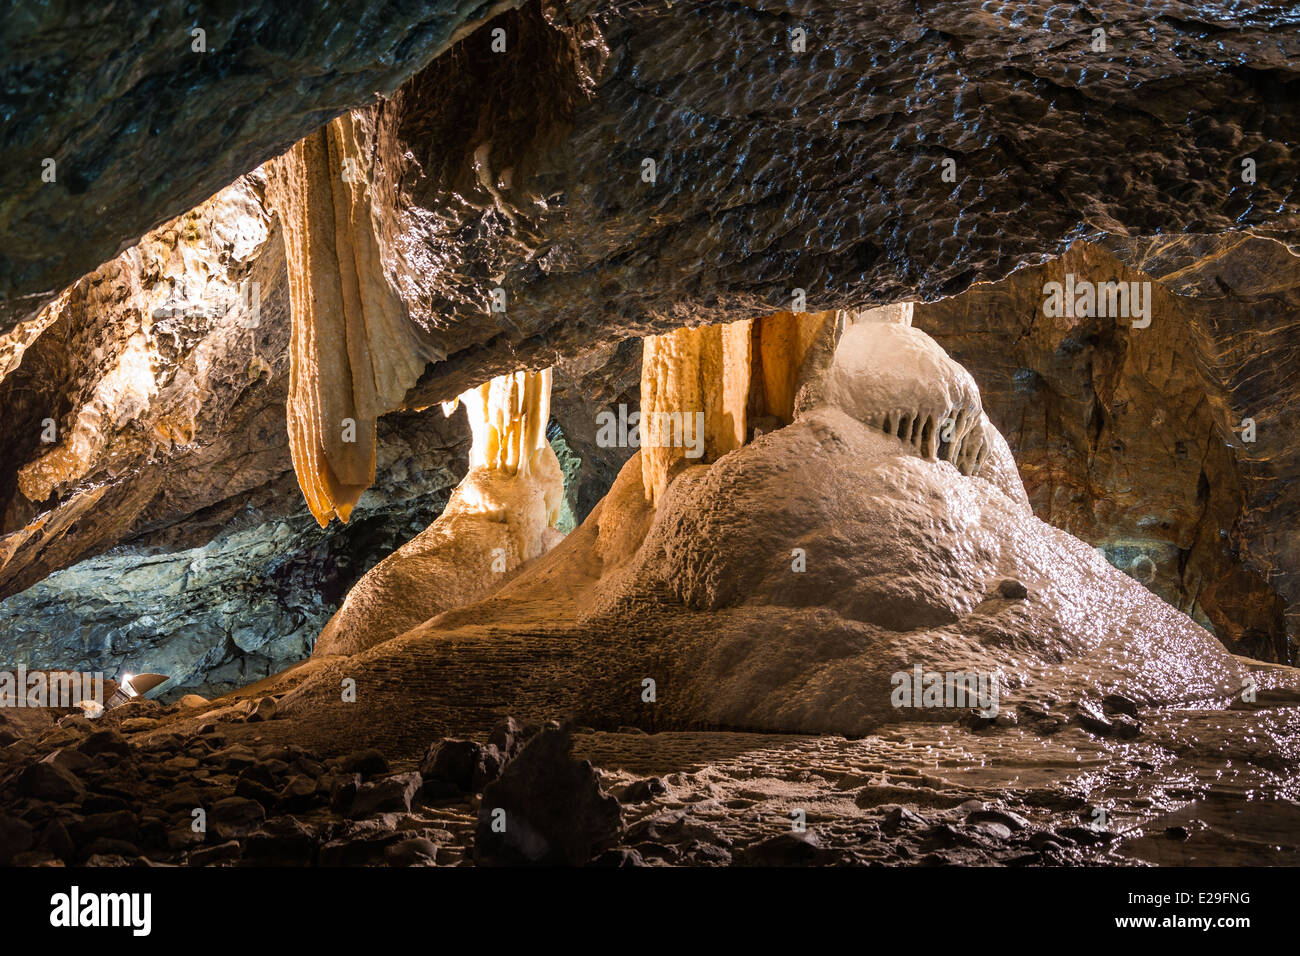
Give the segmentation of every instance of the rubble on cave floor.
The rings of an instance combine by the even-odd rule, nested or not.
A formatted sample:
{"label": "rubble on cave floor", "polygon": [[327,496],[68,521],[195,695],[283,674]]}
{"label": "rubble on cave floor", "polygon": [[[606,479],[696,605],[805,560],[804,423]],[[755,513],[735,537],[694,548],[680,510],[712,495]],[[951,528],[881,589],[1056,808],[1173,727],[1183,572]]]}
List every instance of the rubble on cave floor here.
{"label": "rubble on cave floor", "polygon": [[905,724],[859,739],[711,731],[647,733],[631,726],[612,731],[509,719],[473,738],[434,740],[420,761],[393,761],[375,748],[326,755],[276,741],[276,708],[251,697],[244,706],[208,708],[189,732],[182,707],[137,701],[97,721],[46,712],[4,717],[0,755],[0,864],[122,866],[432,866],[550,863],[609,865],[978,865],[1015,866],[1294,863],[1300,807],[1300,699],[1277,693],[1250,707],[1142,710],[1138,734],[1120,736],[1091,721],[1084,707],[1023,708],[1002,725],[975,729],[966,722]]}

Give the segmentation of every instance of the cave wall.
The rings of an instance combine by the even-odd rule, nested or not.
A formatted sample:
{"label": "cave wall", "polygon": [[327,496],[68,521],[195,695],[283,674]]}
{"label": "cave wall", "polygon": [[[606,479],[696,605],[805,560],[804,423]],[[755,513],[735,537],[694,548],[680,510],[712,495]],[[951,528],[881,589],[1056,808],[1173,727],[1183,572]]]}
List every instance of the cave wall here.
{"label": "cave wall", "polygon": [[378,422],[376,453],[380,479],[361,500],[353,524],[322,531],[310,517],[295,477],[287,430],[291,327],[284,248],[277,218],[266,206],[264,177],[254,174],[151,233],[121,255],[73,285],[30,323],[44,330],[33,340],[27,328],[7,337],[9,358],[0,382],[0,441],[6,449],[0,483],[0,643],[13,662],[92,669],[144,666],[173,676],[175,684],[213,691],[229,689],[300,660],[353,581],[435,519],[464,472],[469,433],[463,419],[399,412]]}
{"label": "cave wall", "polygon": [[[1150,274],[1197,305],[1188,311],[1197,365],[1212,386],[1206,396],[1215,407],[1221,431],[1242,475],[1245,502],[1232,543],[1244,565],[1263,576],[1284,600],[1291,659],[1296,659],[1296,637],[1300,632],[1300,541],[1295,533],[1300,505],[1294,488],[1300,469],[1300,449],[1294,441],[1292,423],[1300,413],[1300,395],[1293,376],[1300,335],[1293,317],[1300,313],[1300,259],[1278,244],[1249,237],[1232,235],[1140,238],[1109,237],[1104,244],[1121,260]],[[1241,426],[1247,418],[1255,423],[1255,441],[1245,441]]]}
{"label": "cave wall", "polygon": [[[837,2],[583,3],[441,4],[364,13],[363,29],[318,33],[330,16],[227,14],[205,67],[171,63],[172,7],[147,23],[85,21],[101,79],[81,90],[63,82],[41,103],[15,103],[3,139],[15,185],[0,208],[5,254],[0,261],[0,441],[0,595],[28,595],[47,575],[122,548],[189,552],[243,531],[245,516],[292,521],[305,513],[294,480],[286,426],[291,328],[284,224],[270,207],[257,163],[282,152],[344,110],[373,137],[361,152],[375,245],[370,265],[397,294],[415,355],[431,361],[401,404],[424,409],[504,371],[555,364],[555,422],[581,463],[570,471],[574,512],[589,511],[631,451],[596,442],[594,412],[636,406],[637,337],[695,323],[750,319],[792,308],[810,311],[916,299],[935,301],[933,333],[976,374],[996,423],[1013,437],[1038,508],[1127,563],[1148,558],[1153,588],[1215,627],[1234,647],[1263,654],[1295,625],[1294,454],[1277,444],[1222,451],[1230,423],[1252,413],[1276,436],[1294,400],[1285,371],[1296,288],[1280,240],[1295,243],[1299,41],[1294,14],[1274,5],[1228,14],[1189,3],[983,6]],[[1050,330],[1023,313],[1027,292],[976,285],[1026,273],[1083,237],[1189,300],[1185,332],[1162,320],[1132,342],[1101,326]],[[0,64],[20,92],[66,66],[67,26],[49,10],[15,22],[0,45]],[[49,138],[71,128],[58,183],[29,183]],[[219,303],[258,282],[259,324]],[[451,442],[436,440],[418,470],[455,471]],[[456,32],[462,22],[505,30],[506,50],[493,52],[489,31]],[[425,420],[398,416],[390,426],[399,444]],[[1132,476],[1169,462],[1169,477],[1137,485]],[[58,424],[54,449],[41,439],[46,418]],[[1259,164],[1255,183],[1240,177],[1245,157]],[[66,223],[80,223],[85,242],[67,242]],[[376,476],[382,487],[387,460],[378,440]],[[996,342],[1014,323],[1028,338]],[[1170,360],[1189,355],[1200,378]]]}
{"label": "cave wall", "polygon": [[283,411],[288,323],[282,242],[263,204],[259,179],[243,178],[204,204],[148,234],[141,242],[75,284],[49,309],[56,317],[0,384],[0,399],[9,413],[0,425],[4,446],[14,450],[0,479],[0,595],[16,593],[49,573],[138,533],[168,526],[223,501],[235,501],[284,472],[284,446],[275,438]]}
{"label": "cave wall", "polygon": [[[1110,560],[1210,629],[1238,653],[1284,661],[1294,653],[1285,616],[1286,602],[1269,579],[1268,568],[1243,559],[1243,543],[1252,533],[1244,455],[1249,454],[1227,413],[1228,391],[1208,374],[1201,356],[1205,333],[1216,326],[1209,317],[1223,314],[1223,304],[1178,295],[1096,246],[1080,242],[1059,260],[1024,270],[1001,282],[976,286],[959,297],[916,305],[916,321],[977,376],[987,412],[1009,441],[1037,516],[1101,548]],[[1068,272],[1084,282],[1146,282],[1151,294],[1150,326],[1136,328],[1128,318],[1046,316],[1044,285],[1064,281]]]}
{"label": "cave wall", "polygon": [[126,537],[112,549],[74,563],[0,602],[0,642],[10,663],[91,671],[148,670],[173,677],[165,690],[174,695],[182,688],[208,695],[222,693],[282,670],[308,656],[320,631],[354,583],[374,565],[422,531],[442,513],[451,491],[464,475],[470,435],[462,416],[442,421],[441,416],[405,414],[380,420],[377,450],[383,477],[361,497],[350,523],[322,529],[306,509],[287,461],[283,417],[276,418],[284,461],[276,478],[233,501],[196,511],[175,525]]}

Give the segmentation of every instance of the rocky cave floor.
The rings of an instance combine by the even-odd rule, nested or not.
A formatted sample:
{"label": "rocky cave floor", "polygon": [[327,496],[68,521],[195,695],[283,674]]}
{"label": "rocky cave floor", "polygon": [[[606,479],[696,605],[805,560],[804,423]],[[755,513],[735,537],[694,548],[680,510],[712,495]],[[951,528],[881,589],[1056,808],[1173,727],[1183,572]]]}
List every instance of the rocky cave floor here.
{"label": "rocky cave floor", "polygon": [[[421,761],[393,760],[374,749],[339,755],[316,754],[284,742],[274,698],[252,697],[194,720],[180,704],[134,701],[94,721],[53,711],[10,711],[0,719],[0,863],[49,866],[262,865],[466,865],[514,862],[486,831],[487,804],[506,805],[513,789],[548,833],[556,862],[608,865],[1292,865],[1300,861],[1300,698],[1292,692],[1262,692],[1254,704],[1135,711],[1120,697],[1101,712],[1069,703],[1004,712],[996,723],[976,719],[900,724],[862,739],[746,733],[610,731],[506,720],[481,741],[435,740]],[[192,826],[199,806],[206,811],[206,834]]]}

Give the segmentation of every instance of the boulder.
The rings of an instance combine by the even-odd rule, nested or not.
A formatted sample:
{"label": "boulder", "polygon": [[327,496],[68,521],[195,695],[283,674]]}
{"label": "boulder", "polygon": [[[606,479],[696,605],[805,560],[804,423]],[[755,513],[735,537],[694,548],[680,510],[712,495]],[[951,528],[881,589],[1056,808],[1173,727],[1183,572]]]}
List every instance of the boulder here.
{"label": "boulder", "polygon": [[[491,743],[484,745],[473,741],[446,738],[430,746],[420,766],[420,772],[427,782],[434,784],[448,784],[463,792],[481,792],[485,786],[500,775],[505,759],[497,746]],[[508,746],[514,741],[506,741]]]}
{"label": "boulder", "polygon": [[383,779],[360,784],[347,814],[353,818],[367,817],[377,814],[395,812],[406,812],[410,810],[412,800],[421,788],[423,781],[419,773],[411,772],[391,776]]}
{"label": "boulder", "polygon": [[57,764],[42,761],[28,766],[20,775],[17,782],[18,792],[24,796],[59,803],[77,801],[85,792],[85,788],[81,781],[65,768]]}
{"label": "boulder", "polygon": [[266,817],[265,810],[259,802],[245,797],[232,796],[218,801],[209,808],[207,816],[208,828],[216,838],[224,841],[246,836],[260,827]]}
{"label": "boulder", "polygon": [[482,865],[542,864],[551,865],[582,865],[617,842],[624,829],[619,801],[602,791],[597,773],[589,762],[576,760],[571,756],[572,738],[568,729],[545,730],[530,741],[508,765],[500,778],[485,789],[477,820],[475,858]]}

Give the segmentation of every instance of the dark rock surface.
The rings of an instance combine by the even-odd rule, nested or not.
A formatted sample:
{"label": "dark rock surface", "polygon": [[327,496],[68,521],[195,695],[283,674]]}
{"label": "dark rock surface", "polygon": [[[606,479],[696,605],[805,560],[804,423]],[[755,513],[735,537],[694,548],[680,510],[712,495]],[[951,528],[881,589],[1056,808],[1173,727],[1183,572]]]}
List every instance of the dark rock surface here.
{"label": "dark rock surface", "polygon": [[[1190,3],[1034,5],[1000,8],[843,1],[739,4],[655,2],[615,8],[596,3],[528,7],[502,16],[513,53],[485,57],[477,34],[432,63],[375,111],[382,161],[377,173],[393,194],[389,235],[404,237],[392,257],[413,319],[443,362],[434,364],[407,401],[429,405],[494,372],[580,350],[603,336],[661,330],[671,324],[750,317],[789,308],[792,289],[805,289],[808,311],[950,295],[1056,253],[1085,230],[1132,235],[1257,227],[1293,237],[1300,102],[1287,92],[1300,47],[1293,15],[1274,5],[1230,22]],[[507,314],[486,313],[488,290],[499,285],[507,291]],[[1241,159],[1255,157],[1260,172],[1254,185],[1241,182]],[[791,51],[793,29],[806,30],[807,52]],[[641,179],[646,158],[657,163],[654,183]],[[1093,52],[1093,30],[1105,31],[1106,50]],[[955,183],[942,178],[946,159],[956,160]]]}
{"label": "dark rock surface", "polygon": [[548,865],[582,865],[617,841],[623,829],[619,801],[602,791],[598,776],[589,762],[573,759],[571,733],[566,729],[547,729],[532,739],[508,765],[502,776],[484,790],[476,828],[475,860],[481,865],[543,864]]}
{"label": "dark rock surface", "polygon": [[[292,468],[285,425],[290,327],[283,249],[277,228],[264,209],[260,177],[252,176],[155,231],[133,248],[75,285],[42,333],[24,348],[0,383],[0,442],[11,451],[0,466],[0,597],[0,631],[15,662],[89,670],[146,670],[171,675],[174,682],[212,695],[266,676],[306,656],[317,634],[356,578],[435,519],[465,470],[468,430],[463,416],[393,414],[379,423],[379,480],[363,498],[351,523],[320,530],[307,512]],[[55,442],[44,442],[45,422],[54,425]]]}
{"label": "dark rock surface", "polygon": [[[546,731],[516,755],[486,795],[425,801],[408,751],[386,751],[384,769],[366,784],[349,774],[353,790],[397,797],[366,807],[330,808],[329,791],[340,776],[329,769],[352,755],[267,739],[282,723],[249,724],[223,719],[229,708],[211,710],[200,723],[175,706],[158,711],[163,731],[121,735],[124,750],[99,754],[79,766],[86,790],[77,802],[55,802],[22,790],[32,766],[53,766],[59,753],[81,753],[86,739],[113,727],[0,717],[20,741],[0,749],[0,865],[377,866],[449,866],[522,861],[499,840],[483,845],[481,823],[494,804],[492,791],[530,802],[533,822],[545,821],[550,861],[612,866],[990,865],[995,866],[1129,865],[1139,862],[1282,864],[1294,853],[1297,710],[1280,702],[1254,711],[1151,711],[1151,734],[1126,743],[1070,729],[1049,742],[1014,728],[996,730],[1000,752],[1011,760],[1003,772],[987,764],[987,739],[943,724],[914,724],[852,742],[839,738],[706,732],[642,734]],[[230,770],[238,764],[244,778],[276,782],[301,776],[317,783],[316,794],[294,808],[271,808],[238,795]],[[657,784],[645,802],[619,810],[610,795],[652,780]],[[159,767],[164,760],[186,753],[202,754],[195,771],[180,776]],[[1045,750],[1056,764],[1051,774],[1027,772],[1027,760],[1042,760]],[[791,830],[794,809],[804,811],[806,830]],[[470,739],[500,738],[484,723]],[[1267,754],[1245,741],[1273,740]]]}
{"label": "dark rock surface", "polygon": [[431,747],[421,764],[420,771],[427,783],[450,786],[455,792],[474,793],[482,792],[485,786],[496,779],[500,775],[505,759],[501,751],[493,744],[484,745],[468,740],[445,739]]}
{"label": "dark rock surface", "polygon": [[[4,109],[3,205],[0,213],[0,333],[49,296],[117,254],[153,226],[192,207],[337,114],[388,92],[442,51],[471,21],[508,7],[510,3],[431,0],[425,2],[327,3],[301,7],[274,3],[133,2],[94,6],[7,4],[0,54]],[[56,160],[56,181],[42,182],[43,159]],[[205,52],[195,51],[194,28],[204,30]],[[76,223],[78,242],[67,242],[67,224]]]}
{"label": "dark rock surface", "polygon": [[356,818],[366,817],[381,813],[402,812],[411,810],[411,801],[420,790],[423,783],[420,773],[405,773],[362,784],[358,789],[349,810],[349,816]]}

